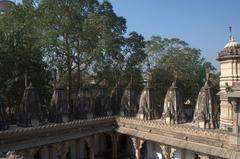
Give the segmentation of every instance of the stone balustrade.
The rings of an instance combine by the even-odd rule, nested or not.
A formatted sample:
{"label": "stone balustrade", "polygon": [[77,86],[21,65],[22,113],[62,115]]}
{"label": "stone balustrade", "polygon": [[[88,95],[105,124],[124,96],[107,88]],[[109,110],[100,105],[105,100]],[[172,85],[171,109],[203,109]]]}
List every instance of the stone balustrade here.
{"label": "stone balustrade", "polygon": [[231,138],[234,134],[227,131],[216,129],[203,129],[195,127],[190,124],[178,124],[170,125],[160,121],[161,120],[140,120],[136,118],[118,117],[104,117],[85,120],[79,120],[70,122],[44,125],[44,126],[26,128],[18,127],[12,127],[8,130],[0,132],[0,152],[4,152],[18,150],[29,149],[37,147],[69,141],[91,136],[97,134],[106,133],[115,131],[120,134],[124,134],[146,141],[146,140],[151,141],[176,148],[191,150],[200,154],[232,159],[240,156],[239,147],[232,147]]}

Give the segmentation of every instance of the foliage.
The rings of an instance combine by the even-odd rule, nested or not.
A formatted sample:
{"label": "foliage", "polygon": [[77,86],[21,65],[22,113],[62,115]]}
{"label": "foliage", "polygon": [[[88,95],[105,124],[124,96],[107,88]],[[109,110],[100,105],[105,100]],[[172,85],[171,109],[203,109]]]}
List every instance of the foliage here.
{"label": "foliage", "polygon": [[[24,88],[24,75],[27,70],[29,79],[40,93],[41,101],[49,101],[52,91],[52,81],[51,72],[58,71],[59,81],[64,84],[68,88],[68,102],[72,101],[72,88],[80,88],[80,82],[86,78],[88,83],[92,77],[99,83],[105,78],[108,82],[110,87],[113,87],[118,80],[122,81],[123,86],[126,86],[132,78],[139,91],[142,89],[142,77],[149,70],[148,65],[153,73],[156,80],[156,86],[158,91],[159,103],[163,102],[164,97],[167,89],[173,80],[175,72],[178,77],[178,87],[183,90],[185,100],[190,99],[194,102],[201,87],[205,76],[204,67],[205,59],[201,57],[201,53],[199,49],[192,48],[185,42],[177,38],[171,39],[163,39],[158,36],[154,36],[146,42],[142,36],[136,32],[126,33],[126,20],[115,13],[112,6],[108,1],[88,0],[83,1],[73,0],[26,0],[24,4],[18,6],[0,16],[0,95],[6,100],[8,108],[13,109],[20,103]],[[214,91],[216,92],[218,87],[218,76],[212,72],[211,83]],[[214,71],[214,67],[210,64],[212,71]]]}
{"label": "foliage", "polygon": [[198,93],[200,89],[204,84],[205,72],[205,67],[206,63],[208,64],[212,73],[210,77],[211,86],[213,87],[214,93],[217,93],[218,83],[217,76],[215,73],[215,68],[201,56],[200,50],[193,48],[189,47],[187,43],[181,40],[176,38],[172,39],[164,39],[156,36],[147,41],[146,51],[148,55],[148,59],[147,59],[150,63],[154,73],[154,77],[156,78],[156,85],[159,91],[158,94],[161,100],[160,104],[164,99],[164,97],[168,88],[171,84],[175,76],[177,76],[177,85],[183,92],[184,101],[189,99],[193,104],[196,101]]}
{"label": "foliage", "polygon": [[12,108],[14,106],[19,104],[21,100],[24,89],[24,75],[26,71],[29,77],[29,81],[31,81],[35,87],[37,87],[40,92],[42,99],[43,100],[48,97],[47,91],[49,87],[48,83],[50,79],[49,72],[46,64],[43,60],[43,54],[40,47],[40,42],[41,36],[39,36],[38,22],[36,19],[35,9],[31,7],[21,6],[16,6],[13,11],[8,12],[1,16],[0,25],[0,75],[0,87],[5,100],[8,106]]}

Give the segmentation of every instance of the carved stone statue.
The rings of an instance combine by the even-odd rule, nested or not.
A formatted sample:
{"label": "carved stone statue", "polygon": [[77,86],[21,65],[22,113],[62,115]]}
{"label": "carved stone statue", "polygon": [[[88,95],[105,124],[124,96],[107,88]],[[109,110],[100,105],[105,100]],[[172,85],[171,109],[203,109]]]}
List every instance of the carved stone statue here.
{"label": "carved stone statue", "polygon": [[34,88],[31,83],[25,90],[24,93],[20,106],[18,107],[17,114],[17,125],[20,126],[26,127],[35,126],[39,126],[41,121],[42,114],[40,100],[37,92],[35,88]]}
{"label": "carved stone statue", "polygon": [[183,103],[181,92],[177,86],[176,88],[176,79],[169,88],[166,94],[164,102],[164,108],[162,116],[162,118],[165,122],[173,124],[177,123],[181,123],[184,122],[185,118],[184,120]]}
{"label": "carved stone statue", "polygon": [[64,87],[60,85],[56,88],[55,89],[51,100],[51,104],[49,116],[49,121],[52,122],[56,123],[67,122],[69,119],[69,114],[68,112],[69,108],[67,100],[67,98]]}
{"label": "carved stone statue", "polygon": [[99,91],[96,97],[95,102],[94,116],[97,117],[107,116],[112,114],[112,112],[110,102],[110,96],[108,95],[107,88],[105,85],[101,85],[103,86],[100,86]]}
{"label": "carved stone statue", "polygon": [[137,115],[138,109],[138,99],[136,91],[134,90],[132,86],[132,82],[130,82],[124,92],[121,100],[121,104],[120,115],[122,116],[133,117]]}
{"label": "carved stone statue", "polygon": [[209,88],[208,81],[205,81],[205,83],[203,87],[201,89],[198,95],[198,97],[194,113],[193,122],[195,124],[199,127],[204,128],[216,128],[216,109],[213,100],[210,87]]}
{"label": "carved stone statue", "polygon": [[74,111],[74,118],[77,119],[83,119],[92,118],[93,116],[92,110],[93,112],[92,103],[92,98],[91,93],[88,87],[85,85],[86,86],[82,86],[79,90],[76,101],[75,100]]}
{"label": "carved stone statue", "polygon": [[120,113],[121,104],[121,100],[123,93],[122,89],[120,87],[119,81],[113,90],[112,90],[111,94],[110,98],[111,96],[111,107],[113,115],[119,115]]}
{"label": "carved stone statue", "polygon": [[0,131],[5,130],[8,128],[7,119],[6,108],[4,104],[4,102],[3,104],[0,100]]}
{"label": "carved stone statue", "polygon": [[156,119],[158,118],[156,101],[155,100],[155,94],[151,83],[151,81],[153,79],[149,78],[146,85],[143,90],[140,97],[139,108],[138,114],[138,118],[147,120]]}

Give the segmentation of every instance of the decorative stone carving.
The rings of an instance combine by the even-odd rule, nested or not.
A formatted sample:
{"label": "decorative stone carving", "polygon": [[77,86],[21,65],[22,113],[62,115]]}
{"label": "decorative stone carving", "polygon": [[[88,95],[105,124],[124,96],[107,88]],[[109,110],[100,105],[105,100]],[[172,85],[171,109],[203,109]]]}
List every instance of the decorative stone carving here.
{"label": "decorative stone carving", "polygon": [[201,159],[213,159],[215,158],[208,155],[199,155],[197,156]]}
{"label": "decorative stone carving", "polygon": [[233,123],[232,108],[231,104],[228,102],[227,93],[231,92],[232,87],[234,82],[236,82],[240,81],[240,70],[239,72],[240,66],[240,44],[236,41],[232,35],[230,35],[230,38],[228,42],[225,46],[223,50],[218,54],[218,59],[217,59],[220,63],[221,74],[219,83],[220,87],[220,91],[218,94],[220,97],[220,113],[221,111],[220,118],[220,128],[226,130],[231,130],[233,125],[232,126]]}
{"label": "decorative stone carving", "polygon": [[231,36],[229,40],[229,41],[224,48],[218,55],[218,59],[219,61],[231,58],[235,58],[240,56],[240,44],[236,42],[236,40]]}
{"label": "decorative stone carving", "polygon": [[100,86],[99,91],[96,97],[95,102],[95,112],[94,114],[96,117],[107,116],[112,114],[110,103],[110,98],[107,91],[107,87],[103,84],[104,85]]}
{"label": "decorative stone carving", "polygon": [[67,98],[64,87],[60,85],[56,88],[55,88],[51,101],[51,105],[49,117],[49,121],[51,122],[58,123],[63,122],[67,122],[68,120],[68,105]]}
{"label": "decorative stone carving", "polygon": [[96,136],[94,135],[95,136],[91,136],[84,139],[85,140],[86,140],[88,147],[90,150],[89,159],[94,159],[94,151]]}
{"label": "decorative stone carving", "polygon": [[228,101],[231,105],[232,109],[232,114],[233,128],[232,126],[233,133],[237,134],[239,133],[240,119],[239,107],[240,105],[240,82],[235,82],[234,84],[233,82],[232,91],[230,92],[228,92],[227,97],[228,97]]}
{"label": "decorative stone carving", "polygon": [[17,125],[20,126],[26,127],[35,126],[39,126],[41,121],[42,114],[40,102],[38,94],[35,88],[34,88],[31,83],[25,90],[24,93],[20,106],[18,107],[17,114]]}
{"label": "decorative stone carving", "polygon": [[156,119],[158,118],[156,101],[155,100],[155,95],[154,90],[152,86],[152,79],[150,76],[149,79],[147,81],[146,85],[143,90],[140,97],[139,109],[138,114],[138,118],[147,120]]}
{"label": "decorative stone carving", "polygon": [[166,145],[162,145],[160,146],[162,151],[162,155],[164,156],[164,159],[174,159],[175,158],[176,150],[175,148],[171,148],[171,147]]}
{"label": "decorative stone carving", "polygon": [[66,159],[66,155],[69,151],[69,149],[71,142],[66,142],[62,143],[56,144],[51,145],[54,150],[55,148],[58,158],[61,159]]}
{"label": "decorative stone carving", "polygon": [[5,103],[2,103],[1,99],[0,102],[0,132],[2,130],[6,130],[8,128],[7,119],[6,108],[4,104]]}
{"label": "decorative stone carving", "polygon": [[74,118],[77,119],[83,119],[92,118],[93,116],[92,110],[93,111],[92,105],[93,105],[91,92],[90,92],[89,88],[85,85],[86,86],[82,86],[79,90],[76,101],[75,100],[74,111]]}
{"label": "decorative stone carving", "polygon": [[201,89],[198,95],[198,97],[194,113],[193,122],[195,124],[199,127],[204,128],[216,128],[216,122],[217,124],[216,117],[216,111],[215,103],[214,103],[210,87],[208,84],[209,76],[209,71],[207,67],[206,70],[206,80],[204,85]]}
{"label": "decorative stone carving", "polygon": [[132,117],[136,116],[138,109],[138,100],[137,93],[132,86],[132,82],[130,82],[124,92],[121,100],[121,106],[120,115],[123,116]]}
{"label": "decorative stone carving", "polygon": [[164,109],[163,113],[162,118],[166,123],[176,124],[178,123],[182,123],[185,121],[183,109],[183,101],[182,97],[181,92],[176,85],[176,80],[175,80],[170,87],[167,92],[165,97],[164,104]]}
{"label": "decorative stone carving", "polygon": [[121,104],[121,100],[123,93],[122,89],[120,87],[120,83],[118,82],[113,90],[112,90],[111,94],[110,98],[111,96],[111,107],[113,115],[119,115],[120,113]]}
{"label": "decorative stone carving", "polygon": [[131,139],[133,143],[133,145],[135,149],[135,155],[136,159],[141,159],[141,152],[140,154],[141,150],[142,146],[143,146],[144,140],[138,139],[140,138],[132,137]]}

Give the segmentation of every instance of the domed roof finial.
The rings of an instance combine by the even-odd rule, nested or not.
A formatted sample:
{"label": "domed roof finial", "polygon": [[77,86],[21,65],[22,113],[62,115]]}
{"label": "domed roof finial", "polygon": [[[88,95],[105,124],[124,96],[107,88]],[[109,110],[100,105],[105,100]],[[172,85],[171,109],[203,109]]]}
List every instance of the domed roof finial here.
{"label": "domed roof finial", "polygon": [[231,41],[235,41],[234,40],[232,33],[232,26],[229,26],[229,30],[230,38],[229,40]]}
{"label": "domed roof finial", "polygon": [[232,26],[229,26],[229,31],[230,37],[228,43],[225,45],[224,50],[225,48],[234,47],[239,47],[240,44],[234,39],[232,32]]}
{"label": "domed roof finial", "polygon": [[210,69],[210,62],[209,64],[208,62],[204,64],[205,70],[205,79],[206,77],[205,81],[206,80],[205,82],[208,82],[209,81]]}

